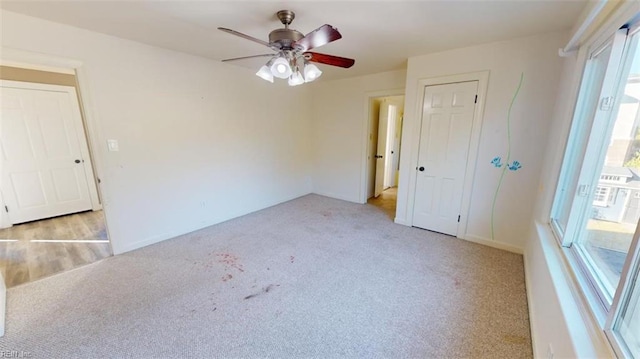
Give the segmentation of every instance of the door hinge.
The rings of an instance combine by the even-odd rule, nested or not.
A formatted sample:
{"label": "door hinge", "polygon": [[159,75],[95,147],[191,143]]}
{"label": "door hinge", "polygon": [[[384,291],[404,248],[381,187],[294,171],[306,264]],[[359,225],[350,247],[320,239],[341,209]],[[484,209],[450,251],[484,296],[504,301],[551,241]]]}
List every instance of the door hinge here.
{"label": "door hinge", "polygon": [[458,218],[457,222],[458,221],[459,224],[461,217],[459,214]]}
{"label": "door hinge", "polygon": [[478,95],[475,95],[474,103],[477,103]]}
{"label": "door hinge", "polygon": [[7,206],[5,205],[4,207],[6,212],[8,213],[9,211]]}

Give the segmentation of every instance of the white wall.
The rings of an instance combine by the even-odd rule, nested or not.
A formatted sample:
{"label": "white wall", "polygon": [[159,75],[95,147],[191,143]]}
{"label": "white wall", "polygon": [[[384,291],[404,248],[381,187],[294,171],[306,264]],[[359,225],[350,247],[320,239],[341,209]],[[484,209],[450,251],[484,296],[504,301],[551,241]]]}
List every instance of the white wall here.
{"label": "white wall", "polygon": [[[238,67],[13,13],[2,10],[2,46],[82,61],[85,78],[82,94],[90,100],[87,112],[95,123],[96,156],[110,237],[116,254],[216,223],[310,193],[310,90],[307,86],[291,88],[281,82],[270,84],[256,77],[252,71]],[[120,152],[107,152],[106,139],[118,139]]]}
{"label": "white wall", "polygon": [[313,94],[313,121],[311,125],[312,137],[312,160],[313,192],[319,194],[354,202],[361,202],[366,193],[366,172],[364,166],[366,159],[366,143],[369,114],[368,98],[401,93],[405,83],[406,72],[401,70],[345,79],[314,83],[312,88]]}
{"label": "white wall", "polygon": [[524,83],[512,111],[511,120],[511,160],[518,160],[523,167],[515,172],[507,171],[498,198],[495,215],[495,242],[503,247],[519,251],[524,248],[533,212],[539,173],[542,163],[542,151],[545,145],[562,63],[556,52],[566,41],[567,35],[564,31],[508,41],[488,44],[410,58],[407,73],[405,116],[401,154],[401,168],[396,219],[410,224],[412,214],[408,190],[410,181],[415,181],[415,168],[419,141],[420,105],[418,81],[422,79],[490,70],[480,141],[471,197],[466,233],[459,233],[459,237],[491,243],[491,206],[501,172],[490,163],[494,157],[501,156],[505,161],[507,153],[507,111],[522,72],[524,73]]}

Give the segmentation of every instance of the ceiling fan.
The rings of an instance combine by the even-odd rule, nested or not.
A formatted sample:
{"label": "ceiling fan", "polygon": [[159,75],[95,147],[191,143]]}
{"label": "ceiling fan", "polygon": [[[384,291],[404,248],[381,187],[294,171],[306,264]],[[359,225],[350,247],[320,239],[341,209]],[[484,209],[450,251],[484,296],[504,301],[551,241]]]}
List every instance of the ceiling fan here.
{"label": "ceiling fan", "polygon": [[224,62],[234,61],[262,57],[272,57],[269,61],[259,69],[256,75],[272,83],[275,77],[287,79],[290,86],[294,86],[317,79],[323,72],[311,62],[345,68],[349,68],[354,65],[355,60],[347,58],[308,51],[342,38],[342,36],[335,27],[326,24],[306,35],[289,28],[295,17],[295,12],[288,10],[281,10],[275,14],[285,27],[274,30],[269,33],[269,42],[264,41],[228,28],[217,27],[222,31],[263,45],[272,49],[276,53],[240,57],[222,60]]}

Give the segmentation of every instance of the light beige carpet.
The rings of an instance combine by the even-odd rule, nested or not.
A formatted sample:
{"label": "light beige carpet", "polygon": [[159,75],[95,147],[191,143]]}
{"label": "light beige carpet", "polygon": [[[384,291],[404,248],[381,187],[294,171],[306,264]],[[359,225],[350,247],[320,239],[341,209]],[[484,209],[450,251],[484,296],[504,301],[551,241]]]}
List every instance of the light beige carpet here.
{"label": "light beige carpet", "polygon": [[9,289],[6,335],[0,339],[0,349],[28,353],[33,358],[172,358],[181,357],[220,358],[380,358],[525,358],[532,357],[522,261],[521,256],[422,230],[393,224],[378,208],[310,195],[274,207],[75,270]]}

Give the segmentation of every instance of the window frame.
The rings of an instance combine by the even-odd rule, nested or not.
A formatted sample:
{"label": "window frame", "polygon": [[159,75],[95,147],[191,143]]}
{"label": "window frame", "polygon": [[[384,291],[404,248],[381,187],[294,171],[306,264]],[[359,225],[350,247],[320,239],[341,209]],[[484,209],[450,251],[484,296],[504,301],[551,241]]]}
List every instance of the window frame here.
{"label": "window frame", "polygon": [[[623,268],[619,284],[614,297],[619,298],[613,302],[610,312],[604,325],[604,332],[617,355],[622,353],[624,357],[632,357],[629,351],[623,343],[625,342],[615,330],[616,326],[622,318],[622,314],[625,309],[631,294],[634,288],[633,281],[640,277],[640,224],[636,229],[631,245],[632,251],[628,255]],[[640,288],[635,289],[640,291]]]}
{"label": "window frame", "polygon": [[[621,29],[617,29],[610,23],[608,28],[610,36],[606,36],[606,29],[600,28],[596,34],[601,41],[592,41],[584,54],[585,47],[581,48],[581,60],[575,70],[581,77],[577,78],[577,85],[572,89],[574,94],[574,106],[571,110],[572,118],[571,124],[567,129],[564,155],[559,164],[557,182],[548,212],[548,225],[574,275],[575,281],[592,314],[598,323],[613,350],[618,357],[630,357],[631,353],[626,347],[624,339],[616,331],[626,309],[632,299],[631,295],[633,291],[640,291],[640,283],[634,283],[640,276],[640,220],[636,228],[616,290],[612,297],[611,305],[607,306],[603,301],[602,292],[592,280],[576,247],[572,245],[573,241],[568,241],[566,230],[574,228],[573,232],[568,235],[575,235],[575,228],[568,225],[570,218],[576,216],[573,212],[575,203],[571,203],[567,224],[564,229],[557,221],[558,207],[568,200],[574,202],[582,177],[582,173],[573,179],[576,183],[573,197],[566,197],[566,189],[572,187],[567,185],[567,175],[571,173],[571,166],[583,166],[587,154],[586,149],[591,139],[592,123],[585,124],[584,117],[585,108],[582,102],[589,96],[584,94],[583,87],[587,82],[589,63],[594,53],[606,47],[606,43],[611,36],[616,37]],[[629,7],[617,13],[616,21],[620,21],[620,16],[626,16],[627,20],[621,24],[634,23],[624,34],[625,40],[621,49],[628,51],[626,41],[634,34],[640,39],[640,5],[637,9]],[[624,91],[623,86],[616,86],[627,74],[621,69],[627,59],[627,53],[620,53],[614,77],[615,81],[610,94],[616,98],[618,89]],[[586,127],[587,138],[583,151],[575,155],[575,146],[580,143],[580,135]],[[598,175],[591,183],[597,186],[601,171],[595,171]],[[615,111],[610,111],[610,116],[616,116],[618,107]],[[610,138],[611,132],[602,138]],[[589,48],[596,48],[596,51],[589,51]],[[607,67],[612,64],[608,60]],[[635,11],[629,17],[630,11]],[[583,207],[583,217],[586,212]],[[613,49],[610,59],[613,58]],[[594,195],[588,197],[592,200]],[[573,158],[567,159],[572,154]],[[634,56],[640,56],[638,52]],[[599,96],[598,101],[603,97]]]}

